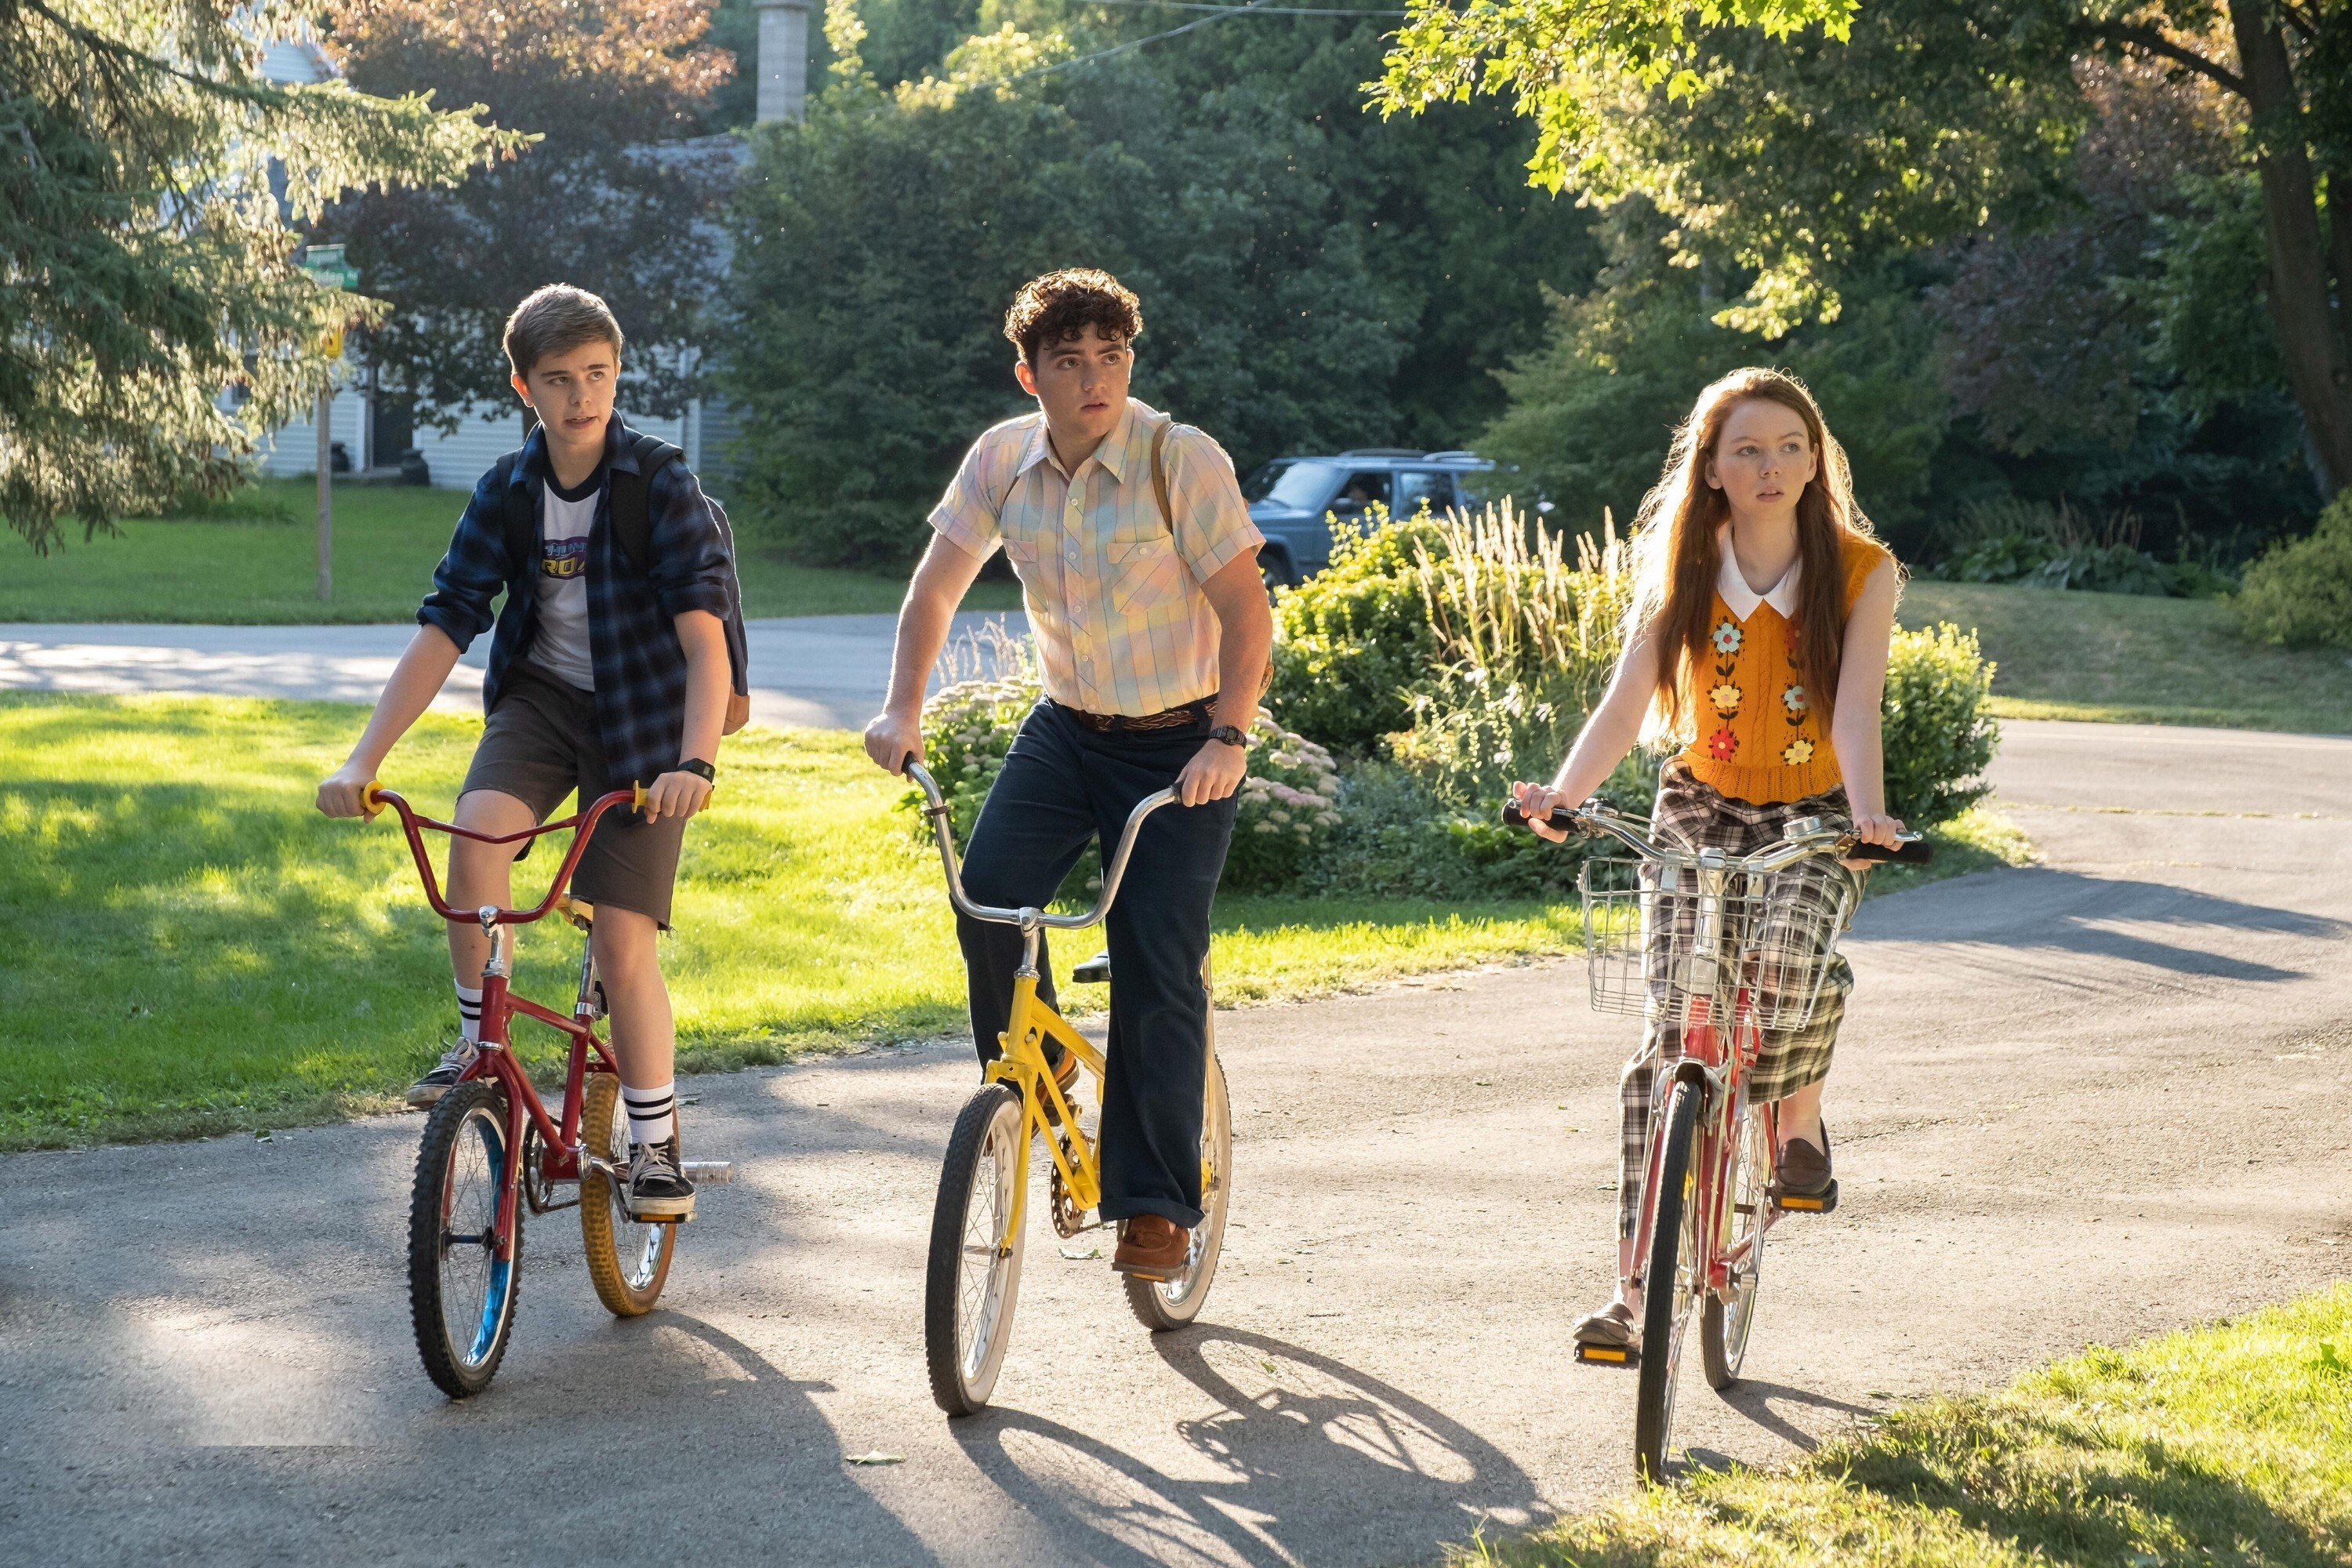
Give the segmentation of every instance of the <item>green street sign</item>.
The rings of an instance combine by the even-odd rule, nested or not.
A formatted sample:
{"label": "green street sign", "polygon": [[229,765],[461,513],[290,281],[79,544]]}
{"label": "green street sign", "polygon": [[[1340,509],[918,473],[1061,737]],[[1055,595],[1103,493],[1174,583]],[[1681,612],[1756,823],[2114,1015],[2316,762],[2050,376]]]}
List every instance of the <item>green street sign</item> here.
{"label": "green street sign", "polygon": [[360,279],[359,272],[346,264],[344,245],[337,244],[306,247],[299,265],[322,287],[339,287],[347,289],[356,288]]}

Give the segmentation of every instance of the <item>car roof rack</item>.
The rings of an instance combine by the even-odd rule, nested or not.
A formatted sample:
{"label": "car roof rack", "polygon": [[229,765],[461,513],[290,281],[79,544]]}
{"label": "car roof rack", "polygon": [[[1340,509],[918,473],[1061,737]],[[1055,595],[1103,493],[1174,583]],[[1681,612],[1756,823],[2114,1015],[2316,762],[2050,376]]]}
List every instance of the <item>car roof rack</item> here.
{"label": "car roof rack", "polygon": [[1421,448],[1373,447],[1343,450],[1335,456],[1344,458],[1399,458],[1420,459],[1425,455]]}
{"label": "car roof rack", "polygon": [[1470,463],[1486,468],[1495,467],[1494,460],[1481,458],[1474,452],[1462,449],[1428,452],[1425,456],[1425,460]]}

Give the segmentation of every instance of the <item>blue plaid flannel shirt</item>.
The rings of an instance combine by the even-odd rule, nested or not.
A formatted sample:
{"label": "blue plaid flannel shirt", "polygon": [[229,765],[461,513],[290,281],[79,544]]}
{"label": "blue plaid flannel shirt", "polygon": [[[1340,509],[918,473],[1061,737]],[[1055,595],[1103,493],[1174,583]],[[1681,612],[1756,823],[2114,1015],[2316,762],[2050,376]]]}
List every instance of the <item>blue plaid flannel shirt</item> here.
{"label": "blue plaid flannel shirt", "polygon": [[[682,460],[667,463],[653,479],[647,495],[650,543],[648,569],[638,571],[612,534],[609,484],[600,496],[591,529],[586,578],[596,712],[610,777],[648,784],[680,761],[688,665],[673,623],[676,616],[693,609],[725,617],[731,561],[700,485]],[[483,689],[486,713],[495,707],[509,672],[536,633],[535,590],[547,462],[543,430],[534,428],[511,468],[507,486],[527,488],[531,525],[524,550],[511,552],[506,522],[508,500],[495,466],[476,486],[416,618],[445,632],[462,652],[493,623],[492,606],[501,588],[508,595],[497,623]],[[607,426],[608,468],[637,472],[626,447],[632,437],[616,413]]]}

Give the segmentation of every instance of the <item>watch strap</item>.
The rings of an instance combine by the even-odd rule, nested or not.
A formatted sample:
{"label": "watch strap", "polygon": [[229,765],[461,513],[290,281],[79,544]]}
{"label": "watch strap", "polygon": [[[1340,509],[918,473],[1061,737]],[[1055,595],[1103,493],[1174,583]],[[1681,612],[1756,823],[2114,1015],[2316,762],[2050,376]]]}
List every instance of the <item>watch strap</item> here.
{"label": "watch strap", "polygon": [[1245,748],[1247,742],[1246,733],[1236,726],[1230,724],[1215,726],[1210,731],[1210,738],[1233,746]]}
{"label": "watch strap", "polygon": [[688,773],[699,776],[707,782],[715,782],[715,768],[709,762],[698,758],[683,760],[677,764],[673,771]]}

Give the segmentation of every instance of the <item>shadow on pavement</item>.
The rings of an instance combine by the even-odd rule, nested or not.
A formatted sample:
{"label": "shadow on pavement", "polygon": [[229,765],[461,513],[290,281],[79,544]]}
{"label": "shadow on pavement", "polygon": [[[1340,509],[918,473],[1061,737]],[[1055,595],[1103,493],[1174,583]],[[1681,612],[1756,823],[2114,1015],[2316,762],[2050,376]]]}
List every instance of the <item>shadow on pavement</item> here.
{"label": "shadow on pavement", "polygon": [[[2221,941],[2197,943],[2189,932],[2339,942],[2352,933],[2350,921],[2191,890],[2175,885],[2095,877],[2063,870],[2030,868],[1983,879],[1972,889],[1961,881],[1941,885],[1939,899],[1870,904],[1841,946],[1920,941],[1990,943],[2015,950],[2052,950],[2134,963],[2175,973],[2259,982],[2306,979],[2308,973],[2220,951]],[[2167,941],[2117,926],[2168,927],[2182,932],[2182,941]]]}
{"label": "shadow on pavement", "polygon": [[1266,1335],[1214,1326],[1160,1334],[1151,1343],[1167,1363],[1222,1406],[1213,1415],[1180,1422],[1176,1429],[1199,1460],[1178,1476],[1042,1415],[995,1410],[954,1426],[956,1438],[978,1468],[1079,1558],[1109,1563],[1286,1564],[1308,1559],[1394,1558],[1401,1533],[1422,1531],[1431,1554],[1493,1515],[1522,1528],[1549,1514],[1531,1479],[1497,1448],[1433,1406],[1336,1361]]}

